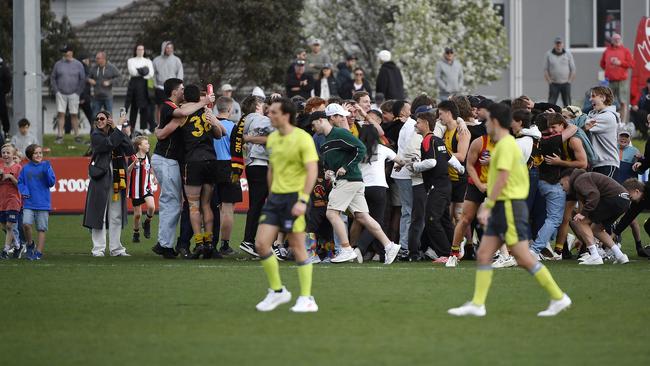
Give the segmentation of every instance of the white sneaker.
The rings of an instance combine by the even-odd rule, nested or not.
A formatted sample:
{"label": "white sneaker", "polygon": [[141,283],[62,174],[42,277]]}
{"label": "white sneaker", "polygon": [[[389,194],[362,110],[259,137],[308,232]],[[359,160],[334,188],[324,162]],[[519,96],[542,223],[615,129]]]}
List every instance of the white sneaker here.
{"label": "white sneaker", "polygon": [[629,263],[629,259],[627,255],[625,254],[623,254],[623,256],[619,258],[616,258],[613,263],[616,264],[625,264]]}
{"label": "white sneaker", "polygon": [[363,256],[359,248],[355,248],[354,251],[354,252],[356,256],[356,261],[360,264],[364,263],[363,262]]}
{"label": "white sneaker", "polygon": [[280,305],[289,302],[291,299],[291,293],[283,286],[280,292],[276,292],[272,289],[268,289],[267,297],[255,306],[258,311],[265,312],[272,311]]}
{"label": "white sneaker", "polygon": [[350,247],[346,247],[348,248],[341,248],[338,254],[333,258],[331,260],[332,263],[342,263],[350,261],[356,259],[357,255],[354,250]]}
{"label": "white sneaker", "polygon": [[321,263],[321,260],[319,256],[318,255],[314,255],[309,258],[311,264],[316,264]]}
{"label": "white sneaker", "polygon": [[456,256],[451,255],[448,259],[446,263],[445,262],[445,267],[451,268],[455,268],[458,264],[459,260]]}
{"label": "white sneaker", "polygon": [[578,259],[579,262],[581,262],[589,258],[590,257],[590,253],[588,252],[586,252],[582,254]]}
{"label": "white sneaker", "polygon": [[575,242],[577,238],[576,237],[576,236],[570,233],[568,233],[567,236],[567,247],[570,252],[574,247]]}
{"label": "white sneaker", "polygon": [[380,260],[380,258],[379,254],[375,254],[372,259],[372,261],[377,262],[381,261]]}
{"label": "white sneaker", "polygon": [[594,256],[590,255],[580,262],[579,265],[600,265],[604,264],[603,259],[599,256]]}
{"label": "white sneaker", "polygon": [[534,258],[538,260],[541,260],[541,258],[540,254],[536,252],[532,249],[529,248],[529,251]]}
{"label": "white sneaker", "polygon": [[318,306],[315,301],[313,296],[299,296],[297,300],[295,305],[289,309],[293,312],[301,313],[312,312],[318,312]]}
{"label": "white sneaker", "polygon": [[105,253],[103,252],[100,252],[96,253],[92,253],[92,256],[95,257],[104,257],[105,255]]}
{"label": "white sneaker", "polygon": [[392,264],[395,259],[401,247],[397,244],[391,242],[391,243],[387,245],[384,249],[385,249],[385,260],[384,264]]}
{"label": "white sneaker", "polygon": [[503,266],[502,268],[516,267],[518,264],[514,256],[509,256],[508,258],[503,261]]}
{"label": "white sneaker", "polygon": [[563,311],[567,309],[571,306],[572,302],[566,293],[565,293],[561,299],[557,300],[551,300],[548,308],[545,310],[538,313],[537,316],[542,317],[549,317],[554,316]]}
{"label": "white sneaker", "polygon": [[438,256],[436,252],[431,248],[429,247],[424,253],[425,256],[432,260],[434,260],[438,258]]}
{"label": "white sneaker", "polygon": [[460,245],[458,260],[459,260],[463,258],[465,253],[465,246],[467,242],[467,239],[465,238],[463,238],[463,240]]}
{"label": "white sneaker", "polygon": [[114,255],[112,253],[111,256],[118,257],[130,257],[131,255],[126,252],[121,252]]}
{"label": "white sneaker", "polygon": [[467,302],[461,306],[456,308],[452,308],[448,310],[448,314],[456,316],[471,316],[482,317],[486,315],[486,309],[484,305],[476,305],[471,302]]}

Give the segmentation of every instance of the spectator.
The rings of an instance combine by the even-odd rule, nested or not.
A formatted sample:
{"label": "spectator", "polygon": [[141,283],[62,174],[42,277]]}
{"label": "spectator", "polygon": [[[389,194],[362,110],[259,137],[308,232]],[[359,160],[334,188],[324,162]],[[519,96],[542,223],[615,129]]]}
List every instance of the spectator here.
{"label": "spectator", "polygon": [[296,52],[296,56],[295,60],[293,60],[287,71],[287,75],[288,74],[295,72],[295,67],[296,63],[298,60],[302,60],[306,62],[307,57],[307,53],[305,49],[301,48],[299,48]]}
{"label": "spectator", "polygon": [[158,124],[160,117],[160,106],[167,98],[164,91],[164,82],[171,78],[175,78],[183,80],[184,74],[182,61],[178,57],[174,55],[174,44],[170,41],[164,41],[161,45],[161,54],[153,59],[153,65],[155,72],[154,84],[155,86],[156,108],[155,116],[157,124]]}
{"label": "spectator", "polygon": [[17,185],[22,166],[15,161],[15,157],[16,151],[14,146],[10,144],[3,144],[0,150],[2,159],[0,163],[0,172],[2,175],[0,182],[0,228],[6,233],[5,238],[4,247],[0,255],[0,260],[10,258],[8,253],[15,245],[14,252],[20,253],[21,249],[20,240],[14,240],[17,239],[15,227],[19,221],[21,206],[21,198]]}
{"label": "spectator", "polygon": [[330,56],[321,50],[321,41],[318,39],[314,39],[311,43],[311,53],[307,54],[306,59],[307,65],[306,69],[306,73],[312,76],[317,75],[324,66],[326,64],[331,64]]}
{"label": "spectator", "polygon": [[314,82],[310,74],[305,73],[305,61],[301,60],[297,60],[295,67],[294,72],[287,75],[286,90],[287,96],[290,98],[297,95],[301,96],[306,99],[310,98]]}
{"label": "spectator", "polygon": [[314,95],[324,99],[329,99],[330,96],[338,96],[338,86],[336,78],[334,77],[331,64],[326,63],[320,71],[319,76],[317,80],[314,84]]}
{"label": "spectator", "polygon": [[593,171],[609,176],[611,178],[616,177],[619,166],[619,160],[617,144],[617,126],[620,119],[615,107],[612,105],[613,99],[612,90],[608,87],[592,87],[590,100],[593,106],[593,110],[589,112],[584,129],[590,132],[589,136],[595,153],[595,158],[592,162]]}
{"label": "spectator", "polygon": [[93,114],[96,115],[102,109],[112,113],[113,101],[112,87],[114,82],[120,77],[120,72],[113,64],[107,61],[107,54],[103,51],[101,51],[96,54],[96,65],[90,69],[90,75],[87,82],[94,87],[94,92],[92,106]]}
{"label": "spectator", "polygon": [[[231,98],[232,102],[232,106],[231,113],[229,117],[230,121],[238,122],[242,116],[240,104],[232,97],[233,91],[234,89],[231,84],[223,84],[221,88],[221,92],[222,96]],[[216,104],[213,109],[213,114],[216,115],[218,114]]]}
{"label": "spectator", "polygon": [[135,131],[135,124],[139,112],[140,115],[140,126],[143,133],[149,134],[152,130],[148,124],[152,124],[152,118],[149,114],[149,110],[150,102],[148,92],[147,81],[154,77],[154,67],[152,61],[148,58],[144,57],[145,53],[144,45],[138,43],[134,50],[134,57],[128,59],[127,66],[130,76],[125,103],[125,108],[130,111],[129,118],[129,123],[133,131]]}
{"label": "spectator", "polygon": [[561,94],[564,107],[571,105],[571,83],[575,78],[576,73],[574,60],[572,54],[564,48],[562,38],[558,37],[555,40],[555,46],[546,53],[544,71],[545,80],[549,83],[549,93],[548,102],[555,105],[559,95]]}
{"label": "spectator", "polygon": [[636,130],[639,131],[644,139],[648,137],[648,132],[647,117],[650,112],[650,78],[648,78],[646,82],[646,86],[641,91],[641,95],[638,102],[637,106],[632,106],[630,117],[634,123]]}
{"label": "spectator", "polygon": [[91,86],[89,82],[91,63],[89,54],[85,53],[79,56],[79,60],[83,64],[86,77],[86,82],[84,85],[84,90],[80,96],[80,100],[79,107],[83,112],[90,125],[92,125],[92,121],[95,116],[92,109],[92,103]]}
{"label": "spectator", "polygon": [[129,138],[120,130],[122,125],[126,120],[125,116],[121,118],[117,128],[109,112],[103,111],[98,113],[95,119],[95,127],[91,133],[91,142],[93,154],[89,168],[90,182],[88,188],[84,213],[83,225],[91,230],[93,246],[92,253],[93,257],[101,257],[105,256],[106,240],[106,229],[108,228],[110,256],[129,256],[120,241],[122,228],[127,225],[126,187],[126,157],[132,156],[135,152]]}
{"label": "spectator", "polygon": [[618,136],[618,146],[620,162],[618,174],[614,179],[621,184],[630,178],[637,178],[637,173],[632,169],[637,160],[641,155],[639,150],[631,144],[631,139],[630,132],[625,129],[619,129]]}
{"label": "spectator", "polygon": [[2,130],[4,130],[4,134],[8,136],[10,129],[10,124],[6,102],[6,95],[11,91],[12,83],[12,79],[11,72],[7,66],[2,58],[0,56],[0,120],[2,123]]}
{"label": "spectator", "polygon": [[628,70],[634,66],[634,61],[630,52],[622,43],[621,36],[615,33],[611,38],[611,42],[602,55],[600,62],[600,66],[605,72],[605,77],[608,81],[614,97],[614,101],[618,102],[620,106],[621,120],[626,122],[627,112],[627,107],[630,100],[630,87],[628,77]]}
{"label": "spectator", "polygon": [[340,62],[337,66],[338,71],[337,76],[337,84],[339,88],[338,94],[341,95],[341,88],[345,86],[353,80],[352,74],[357,62],[357,57],[353,55],[348,55],[345,62]]}
{"label": "spectator", "polygon": [[348,81],[342,88],[339,92],[339,96],[344,100],[351,99],[353,94],[360,91],[364,91],[368,93],[372,98],[372,89],[369,82],[365,78],[365,74],[364,70],[360,67],[355,67],[353,74],[354,78]]}
{"label": "spectator", "polygon": [[75,142],[79,143],[82,141],[79,135],[79,122],[78,115],[80,96],[83,92],[86,81],[86,74],[82,63],[73,58],[73,48],[70,46],[64,46],[61,50],[64,54],[63,58],[55,63],[52,71],[50,80],[51,86],[56,96],[56,100],[58,116],[56,144],[63,144],[63,137],[66,109],[69,111],[75,138]]}
{"label": "spectator", "polygon": [[438,88],[438,97],[440,100],[444,100],[448,99],[450,95],[461,92],[464,87],[463,67],[458,60],[455,60],[455,54],[453,49],[447,46],[442,59],[437,62],[435,72],[435,77]]}
{"label": "spectator", "polygon": [[11,137],[11,142],[17,150],[17,156],[22,160],[25,156],[26,148],[30,145],[39,143],[37,139],[34,135],[30,133],[30,122],[26,118],[22,118],[18,123],[19,132]]}
{"label": "spectator", "polygon": [[404,91],[403,80],[401,72],[397,65],[391,60],[391,53],[386,50],[381,50],[378,55],[379,59],[382,64],[379,70],[376,83],[376,93],[382,93],[386,99],[396,99],[400,100],[406,98]]}

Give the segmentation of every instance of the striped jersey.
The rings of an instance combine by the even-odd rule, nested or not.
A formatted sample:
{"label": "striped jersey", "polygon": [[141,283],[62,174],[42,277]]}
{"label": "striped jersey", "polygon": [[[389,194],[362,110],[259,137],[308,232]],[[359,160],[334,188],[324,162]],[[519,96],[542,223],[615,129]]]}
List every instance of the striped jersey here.
{"label": "striped jersey", "polygon": [[[144,158],[137,157],[130,174],[128,196],[133,199],[137,199],[144,198],[145,196],[153,194],[151,183],[152,179],[151,174],[151,166],[149,156],[142,157]],[[129,163],[133,163],[132,158]]]}

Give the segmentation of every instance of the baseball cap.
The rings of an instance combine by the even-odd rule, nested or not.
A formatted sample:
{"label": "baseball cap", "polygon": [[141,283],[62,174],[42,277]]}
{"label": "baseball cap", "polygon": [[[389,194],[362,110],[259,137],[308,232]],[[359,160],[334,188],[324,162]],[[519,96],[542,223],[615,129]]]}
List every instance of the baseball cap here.
{"label": "baseball cap", "polygon": [[341,106],[342,105],[336,103],[332,103],[327,106],[325,112],[327,117],[335,116],[336,115],[340,115],[346,117],[347,117],[351,114],[346,110]]}
{"label": "baseball cap", "polygon": [[358,60],[357,56],[353,55],[348,55],[346,58],[346,60]]}
{"label": "baseball cap", "polygon": [[316,38],[312,40],[311,45],[319,45],[321,44],[321,40]]}
{"label": "baseball cap", "polygon": [[623,128],[619,128],[618,133],[619,136],[623,135],[627,135],[629,137],[631,136],[630,132],[627,129]]}
{"label": "baseball cap", "polygon": [[312,113],[311,113],[309,117],[309,121],[310,123],[316,120],[321,119],[327,118],[327,116],[325,112],[323,111],[316,111]]}
{"label": "baseball cap", "polygon": [[444,51],[447,54],[453,54],[454,52],[453,48],[449,47],[446,47]]}
{"label": "baseball cap", "polygon": [[222,84],[221,91],[230,91],[234,90],[231,84],[224,84],[223,86]]}
{"label": "baseball cap", "polygon": [[561,37],[557,37],[554,39],[554,43],[559,43],[563,42],[562,38]]}
{"label": "baseball cap", "polygon": [[73,51],[73,47],[70,45],[67,44],[63,46],[60,50],[60,52],[65,53],[71,51]]}
{"label": "baseball cap", "polygon": [[431,106],[427,105],[423,105],[418,107],[417,107],[414,113],[415,117],[416,116],[420,113],[429,112],[433,111],[433,109]]}
{"label": "baseball cap", "polygon": [[324,63],[322,68],[324,68],[331,69],[332,68],[332,64],[328,63]]}
{"label": "baseball cap", "polygon": [[300,66],[304,66],[306,64],[305,60],[304,60],[298,59],[300,60],[296,60],[296,65]]}

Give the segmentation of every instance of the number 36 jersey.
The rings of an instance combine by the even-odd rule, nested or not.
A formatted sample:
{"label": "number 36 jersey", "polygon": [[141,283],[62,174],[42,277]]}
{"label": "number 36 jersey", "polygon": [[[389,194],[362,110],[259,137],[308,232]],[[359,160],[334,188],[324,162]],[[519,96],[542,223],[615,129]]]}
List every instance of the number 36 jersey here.
{"label": "number 36 jersey", "polygon": [[216,153],[213,144],[213,135],[211,123],[207,119],[203,108],[193,114],[187,117],[181,126],[184,145],[184,162],[195,162],[211,160],[216,160]]}

